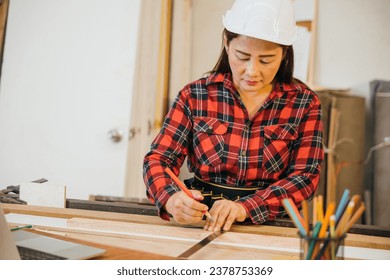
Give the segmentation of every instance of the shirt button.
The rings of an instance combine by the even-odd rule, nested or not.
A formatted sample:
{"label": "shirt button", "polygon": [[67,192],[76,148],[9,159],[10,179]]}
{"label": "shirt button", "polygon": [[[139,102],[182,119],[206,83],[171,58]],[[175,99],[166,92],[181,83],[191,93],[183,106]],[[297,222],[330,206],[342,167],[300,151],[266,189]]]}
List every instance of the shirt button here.
{"label": "shirt button", "polygon": [[241,156],[246,156],[246,151],[241,151]]}

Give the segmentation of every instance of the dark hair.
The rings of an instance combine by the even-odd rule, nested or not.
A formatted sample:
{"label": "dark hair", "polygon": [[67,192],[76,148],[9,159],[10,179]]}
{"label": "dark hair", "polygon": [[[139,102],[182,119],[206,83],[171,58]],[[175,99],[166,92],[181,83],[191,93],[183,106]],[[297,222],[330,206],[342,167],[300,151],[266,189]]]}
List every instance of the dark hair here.
{"label": "dark hair", "polygon": [[[278,71],[275,77],[276,82],[292,83],[293,79],[294,59],[293,45],[289,46],[281,45],[285,54],[284,58],[282,61]],[[222,49],[218,60],[216,64],[212,70],[208,72],[209,74],[216,73],[231,73],[231,70],[228,59],[228,55],[225,48],[223,43],[222,44]],[[226,35],[227,43],[229,46],[230,41],[237,37],[241,34],[234,33],[224,29],[222,34],[222,43],[224,39]]]}

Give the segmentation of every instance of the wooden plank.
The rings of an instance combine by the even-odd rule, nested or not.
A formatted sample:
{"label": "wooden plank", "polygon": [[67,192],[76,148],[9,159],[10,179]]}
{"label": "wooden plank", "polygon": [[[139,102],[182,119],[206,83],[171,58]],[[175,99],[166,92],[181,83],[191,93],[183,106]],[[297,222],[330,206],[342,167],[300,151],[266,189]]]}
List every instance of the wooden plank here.
{"label": "wooden plank", "polygon": [[[167,225],[179,227],[193,227],[202,228],[204,222],[187,226],[180,225],[172,220],[168,222],[156,216],[139,215],[132,213],[130,214],[88,210],[82,209],[62,209],[47,207],[43,207],[2,203],[0,206],[4,209],[5,213],[15,213],[36,215],[43,216],[63,218],[75,218],[73,217],[83,218],[118,221],[144,223],[153,223],[159,225]],[[275,229],[279,229],[278,232],[279,236],[294,236],[297,234],[297,230],[293,225],[291,221],[287,219],[276,219],[278,220],[268,222],[262,225],[247,225],[235,224],[230,231],[237,232],[271,234],[276,234]],[[390,229],[383,227],[360,225],[355,225],[351,228],[350,233],[365,235],[375,236],[390,237]],[[131,213],[133,210],[129,210]]]}
{"label": "wooden plank", "polygon": [[156,104],[155,112],[154,127],[157,131],[161,129],[163,121],[168,109],[169,99],[168,101],[169,95],[169,77],[170,57],[171,37],[172,15],[172,9],[173,5],[172,0],[161,0],[162,8],[161,7],[160,30],[160,39],[158,59],[158,69],[156,85],[157,90],[156,101],[155,106]]}
{"label": "wooden plank", "polygon": [[148,253],[154,254],[158,252],[158,254],[174,258],[176,256],[176,252],[184,251],[188,247],[197,240],[190,240],[180,239],[174,240],[164,239],[163,236],[143,236],[139,234],[119,232],[110,232],[98,231],[90,229],[64,228],[46,228],[41,226],[36,228],[43,232],[47,231],[49,233],[64,237],[68,237],[84,241],[89,241],[107,246],[118,248],[131,249]]}
{"label": "wooden plank", "polygon": [[1,68],[3,54],[3,50],[5,35],[5,31],[7,19],[8,12],[9,0],[2,0],[0,6],[0,70]]}
{"label": "wooden plank", "polygon": [[118,202],[96,201],[83,200],[71,199],[67,199],[66,207],[71,208],[89,210],[102,211],[111,212],[126,213],[144,215],[157,216],[157,210],[156,206],[125,202]]}
{"label": "wooden plank", "polygon": [[[107,220],[111,220],[129,222],[148,223],[152,223],[160,225],[165,225],[169,224],[173,226],[180,226],[173,221],[170,222],[162,220],[161,218],[154,216],[145,216],[133,214],[115,213],[89,210],[71,209],[66,208],[64,209],[50,207],[34,206],[21,205],[11,204],[0,204],[0,208],[1,206],[3,208],[5,213],[13,213],[28,214],[42,216],[62,218],[75,218],[73,217]],[[26,207],[19,207],[24,206]]]}
{"label": "wooden plank", "polygon": [[138,35],[137,57],[137,61],[134,91],[140,94],[134,94],[132,102],[131,119],[130,132],[128,145],[127,160],[128,171],[125,184],[126,184],[124,196],[133,197],[145,198],[145,188],[142,173],[138,168],[132,168],[142,163],[145,154],[150,150],[150,144],[155,136],[152,128],[155,116],[156,83],[154,82],[158,74],[158,60],[159,40],[160,36],[159,31],[161,11],[160,1],[152,0],[141,0],[142,8],[140,18],[140,31]]}
{"label": "wooden plank", "polygon": [[[169,238],[194,239],[199,241],[206,237],[210,232],[195,228],[188,228],[178,227],[172,228],[171,226],[151,225],[117,222],[113,222],[84,219],[71,219],[67,222],[69,226],[75,228],[105,230],[117,232],[130,232],[140,234],[144,236],[164,236],[164,238]],[[279,241],[273,241],[272,244],[277,244],[286,239],[279,237],[293,238],[297,238],[297,230],[292,228],[287,230],[283,228],[267,226],[260,226],[252,227],[252,229],[257,229],[249,232],[247,227],[243,226],[239,227],[233,226],[235,228],[230,232],[226,233],[217,239],[226,241],[230,240],[226,236],[236,236],[234,243],[246,243],[253,244],[251,242],[260,244],[259,241],[255,241],[261,236],[269,238],[277,238]],[[365,247],[382,249],[386,249],[390,250],[390,238],[376,237],[372,237],[368,240],[365,236],[353,234],[348,234],[345,244],[361,247]],[[236,237],[241,235],[242,241],[241,241]]]}
{"label": "wooden plank", "polygon": [[156,239],[165,239],[180,240],[178,239],[194,242],[201,240],[210,234],[210,232],[197,228],[172,227],[167,225],[144,224],[125,222],[109,221],[86,219],[74,218],[68,220],[67,224],[69,228],[99,230],[109,232],[124,233],[136,236],[148,237]]}
{"label": "wooden plank", "polygon": [[[131,248],[152,253],[156,252],[173,257],[177,257],[188,248],[202,239],[210,233],[200,229],[176,228],[152,225],[139,225],[120,222],[99,221],[84,219],[71,219],[68,223],[71,228],[62,230],[66,232],[67,236],[77,235],[80,238],[91,239],[108,245],[126,248]],[[299,238],[295,235],[291,237],[281,237],[277,235],[265,234],[252,234],[232,232],[226,232],[215,240],[211,245],[203,248],[191,257],[191,259],[261,259],[265,258],[270,259],[299,259]],[[350,252],[349,258],[364,258],[365,252],[369,252],[372,258],[376,258],[376,256],[390,256],[390,243],[388,239],[378,237],[372,238],[368,242],[366,237],[358,235],[351,235],[347,237],[345,244]],[[273,228],[274,232],[278,232],[278,229]]]}
{"label": "wooden plank", "polygon": [[60,232],[52,231],[53,232],[39,230],[35,229],[29,230],[29,231],[51,237],[63,240],[68,241],[79,243],[86,245],[101,248],[107,251],[101,256],[99,256],[92,259],[97,260],[163,260],[176,259],[171,257],[165,256],[161,254],[152,253],[144,252],[146,251],[135,250],[131,248],[121,248],[110,246],[104,245],[101,243],[97,243],[91,242],[91,239],[86,240],[82,240],[78,238],[73,238],[68,235],[64,234]]}
{"label": "wooden plank", "polygon": [[[102,221],[83,219],[71,219],[68,221],[69,229],[61,229],[66,232],[67,236],[78,236],[78,238],[87,238],[86,234],[91,238],[97,242],[102,242],[107,245],[126,248],[130,247],[134,249],[141,250],[148,252],[158,252],[164,255],[175,257],[179,255],[191,246],[198,242],[211,233],[197,228],[174,228],[167,226],[162,226],[117,222]],[[271,253],[282,259],[285,254],[289,255],[288,259],[293,258],[298,259],[299,239],[295,237],[287,238],[281,238],[277,236],[226,232],[216,240],[211,248],[202,248],[202,252],[195,254],[192,259],[223,259],[227,258],[236,259],[247,259],[250,250],[250,258],[263,258]],[[217,247],[217,251],[212,247]]]}
{"label": "wooden plank", "polygon": [[89,197],[89,201],[95,201],[114,202],[118,202],[135,203],[149,205],[153,205],[149,199],[145,198],[138,198],[126,197],[110,196],[94,195],[90,195]]}
{"label": "wooden plank", "polygon": [[[73,209],[48,209],[44,207],[38,207],[24,206],[25,210],[33,208],[33,213],[55,212],[57,214],[64,213],[68,216],[67,226],[60,228],[41,225],[35,228],[53,233],[57,232],[59,236],[74,238],[85,241],[90,241],[108,246],[138,250],[150,253],[157,253],[170,257],[176,257],[209,234],[210,232],[202,230],[201,225],[188,227],[180,226],[172,222],[154,223],[157,217],[115,213],[103,213],[111,215],[109,220],[104,214],[100,220],[101,213],[96,211],[77,210],[80,213],[75,213]],[[252,226],[234,225],[231,231],[223,234],[207,246],[193,255],[190,259],[246,259],[250,258],[261,259],[299,259],[299,240],[296,228],[286,228],[263,225]],[[390,238],[380,237],[368,237],[363,235],[348,234],[345,243],[346,248],[350,248],[350,258],[364,258],[364,249],[368,252],[372,258],[389,255],[390,246]],[[12,209],[5,207],[7,212],[20,208],[20,204]],[[70,218],[71,214],[78,214],[79,218]],[[92,212],[96,213],[93,217],[85,218]],[[123,220],[123,215],[130,216]]]}
{"label": "wooden plank", "polygon": [[333,97],[332,100],[330,112],[329,126],[328,149],[327,175],[327,185],[325,197],[326,204],[329,204],[331,201],[336,202],[336,176],[335,157],[334,152],[337,139],[338,126],[337,125],[339,118],[339,113],[336,107],[336,103],[337,101],[335,97]]}

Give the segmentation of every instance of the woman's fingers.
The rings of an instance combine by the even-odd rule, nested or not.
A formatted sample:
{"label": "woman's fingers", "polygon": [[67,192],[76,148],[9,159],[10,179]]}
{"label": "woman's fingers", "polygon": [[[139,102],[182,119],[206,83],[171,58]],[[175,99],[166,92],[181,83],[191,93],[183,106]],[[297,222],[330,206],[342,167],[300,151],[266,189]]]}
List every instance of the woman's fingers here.
{"label": "woman's fingers", "polygon": [[[202,220],[204,213],[202,212],[207,211],[208,207],[207,206],[192,198],[183,192],[177,192],[169,198],[165,205],[166,210],[171,214],[176,222],[183,224],[187,224],[200,222]],[[194,194],[198,197],[200,196],[196,194]],[[201,194],[199,193],[202,198]]]}
{"label": "woman's fingers", "polygon": [[204,227],[205,230],[214,231],[218,231],[222,229],[226,231],[231,229],[232,224],[236,221],[244,221],[246,217],[246,211],[244,207],[239,203],[231,201],[225,200],[220,200],[215,202],[210,212],[215,221],[206,220]]}

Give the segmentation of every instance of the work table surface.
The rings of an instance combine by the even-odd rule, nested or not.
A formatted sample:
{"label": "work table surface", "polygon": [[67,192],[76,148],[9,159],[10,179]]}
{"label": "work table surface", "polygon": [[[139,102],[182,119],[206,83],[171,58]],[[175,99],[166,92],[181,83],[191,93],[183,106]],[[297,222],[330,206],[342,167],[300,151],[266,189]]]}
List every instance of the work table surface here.
{"label": "work table surface", "polygon": [[[167,222],[156,216],[91,210],[64,208],[65,209],[45,207],[9,204],[0,204],[6,214],[20,214],[37,216],[43,218],[61,218],[66,225],[60,227],[39,222],[32,228],[38,232],[62,239],[77,241],[87,244],[96,245],[107,250],[106,254],[96,259],[175,259],[182,253],[212,233],[202,229],[203,222],[195,225],[187,226],[179,225],[173,221]],[[282,259],[286,260],[293,259],[299,259],[299,251],[300,243],[296,228],[290,227],[266,225],[233,225],[231,231],[224,233],[206,246],[189,257],[189,259]],[[390,236],[369,236],[362,234],[349,233],[345,241],[344,255],[346,259],[390,259]]]}

